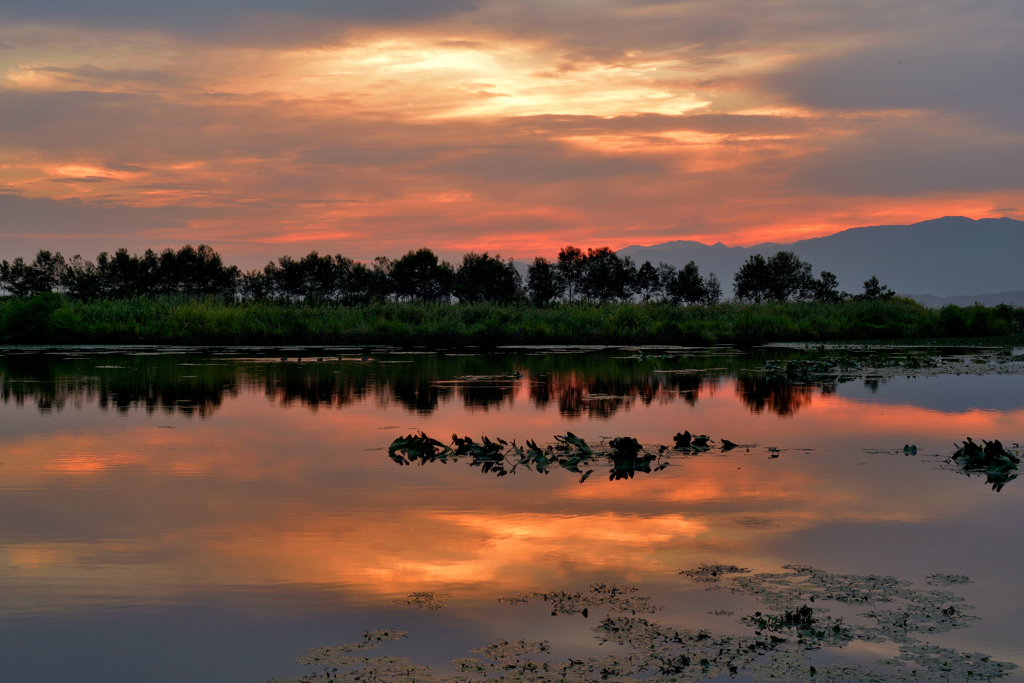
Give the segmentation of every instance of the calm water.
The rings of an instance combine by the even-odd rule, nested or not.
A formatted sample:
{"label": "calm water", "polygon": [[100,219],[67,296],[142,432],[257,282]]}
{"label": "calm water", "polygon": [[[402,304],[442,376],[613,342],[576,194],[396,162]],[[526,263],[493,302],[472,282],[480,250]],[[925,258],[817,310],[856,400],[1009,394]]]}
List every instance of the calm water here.
{"label": "calm water", "polygon": [[[550,640],[553,659],[613,653],[590,630],[605,614],[552,616],[546,602],[505,606],[494,599],[532,591],[584,591],[594,583],[633,585],[663,610],[648,618],[676,628],[752,634],[738,619],[766,607],[749,595],[711,590],[677,572],[704,564],[732,564],[758,572],[783,572],[782,565],[809,565],[833,574],[886,575],[913,582],[915,590],[950,590],[976,608],[969,628],[918,635],[919,640],[1023,666],[1024,478],[996,492],[983,480],[940,466],[965,436],[1024,443],[1024,377],[967,375],[799,384],[772,379],[758,371],[766,360],[797,357],[793,351],[623,350],[520,349],[502,353],[397,353],[380,349],[6,350],[0,363],[0,681],[263,681],[317,670],[292,663],[307,648],[358,641],[367,629],[401,629],[410,635],[377,650],[451,673],[450,661],[498,639]],[[570,431],[597,447],[614,437],[633,436],[654,455],[684,429],[713,438],[709,452],[684,454],[670,448],[643,470],[611,480],[609,462],[590,463],[578,473],[554,465],[546,474],[522,466],[505,476],[468,459],[403,466],[388,457],[389,443],[418,430],[449,444],[452,434],[546,443]],[[871,662],[899,651],[893,642],[855,642],[809,654],[820,662]],[[425,610],[399,600],[424,592],[448,594],[445,609]],[[937,573],[969,576],[974,583],[935,588],[923,579]],[[723,437],[741,446],[722,453]]]}

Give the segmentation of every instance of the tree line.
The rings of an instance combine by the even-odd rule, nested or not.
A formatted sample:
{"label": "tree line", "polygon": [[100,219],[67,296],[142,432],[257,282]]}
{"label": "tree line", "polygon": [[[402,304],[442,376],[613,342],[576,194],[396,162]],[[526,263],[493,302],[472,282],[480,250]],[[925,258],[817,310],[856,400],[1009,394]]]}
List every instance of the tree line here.
{"label": "tree line", "polygon": [[[693,260],[680,269],[662,262],[657,267],[647,261],[637,267],[630,257],[620,256],[607,247],[585,250],[572,246],[563,247],[553,261],[538,256],[527,266],[525,282],[513,259],[470,252],[456,265],[442,260],[429,248],[422,248],[395,259],[379,257],[366,264],[341,255],[321,255],[314,251],[297,260],[285,255],[261,269],[242,272],[238,267],[225,265],[220,255],[207,245],[133,255],[123,248],[111,255],[102,251],[94,262],[41,249],[30,263],[21,258],[0,262],[0,290],[11,296],[22,297],[54,291],[76,300],[123,299],[137,297],[202,298],[212,296],[227,301],[260,301],[353,304],[375,301],[484,302],[510,303],[525,300],[542,307],[554,302],[665,301],[680,305],[715,305],[723,300],[722,286],[714,274],[702,276]],[[804,300],[838,303],[851,296],[839,290],[836,276],[825,270],[815,279],[811,265],[800,260],[793,252],[781,251],[768,258],[753,254],[734,275],[733,294],[737,300],[754,302]],[[864,283],[864,292],[854,298],[867,299],[892,298],[895,294],[874,277]]]}

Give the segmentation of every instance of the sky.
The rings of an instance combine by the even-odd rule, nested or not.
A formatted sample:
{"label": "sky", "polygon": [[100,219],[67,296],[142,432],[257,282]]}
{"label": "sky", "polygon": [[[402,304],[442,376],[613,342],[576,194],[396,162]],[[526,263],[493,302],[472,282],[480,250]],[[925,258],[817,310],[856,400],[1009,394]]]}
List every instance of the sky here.
{"label": "sky", "polygon": [[136,251],[208,242],[240,267],[257,267],[282,254],[341,253],[362,261],[427,245],[451,260],[472,249],[524,259],[553,255],[564,245],[621,247],[683,239],[734,245],[792,241],[865,225],[904,224],[946,215],[1024,218],[1024,8],[1019,0],[549,0],[332,0],[256,1],[18,0],[0,5],[0,258],[33,255],[40,247],[88,257],[123,246]]}

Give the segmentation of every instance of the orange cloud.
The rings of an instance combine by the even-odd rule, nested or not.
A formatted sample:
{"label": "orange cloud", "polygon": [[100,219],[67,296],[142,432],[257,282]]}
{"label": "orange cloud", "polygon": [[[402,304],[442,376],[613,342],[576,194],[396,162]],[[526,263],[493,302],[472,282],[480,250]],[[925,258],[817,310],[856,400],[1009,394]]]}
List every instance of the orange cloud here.
{"label": "orange cloud", "polygon": [[[892,6],[880,22],[873,9],[845,11],[841,22],[800,0],[755,7],[703,0],[684,4],[486,5],[471,13],[443,1],[418,9],[333,10],[313,18],[299,5],[275,15],[273,32],[265,30],[268,18],[238,6],[179,16],[177,22],[139,10],[113,23],[68,7],[60,25],[27,9],[5,20],[5,50],[0,50],[0,192],[26,200],[0,222],[9,249],[29,253],[41,246],[89,255],[125,245],[137,250],[207,241],[243,267],[261,266],[270,258],[312,249],[367,259],[429,244],[450,258],[468,250],[490,250],[521,259],[553,254],[564,244],[621,247],[684,238],[738,245],[818,236],[861,225],[907,223],[943,215],[1019,215],[1024,137],[1019,125],[1018,47],[998,9],[980,6],[967,13],[978,34],[962,30],[966,19]],[[201,30],[179,31],[210,13]]]}

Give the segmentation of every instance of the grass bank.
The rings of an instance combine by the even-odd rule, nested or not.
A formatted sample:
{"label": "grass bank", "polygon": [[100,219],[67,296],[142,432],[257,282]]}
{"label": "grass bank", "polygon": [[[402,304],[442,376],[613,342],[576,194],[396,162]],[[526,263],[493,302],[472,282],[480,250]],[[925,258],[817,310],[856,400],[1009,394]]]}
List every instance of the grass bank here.
{"label": "grass bank", "polygon": [[709,307],[651,304],[559,305],[544,309],[525,305],[444,305],[389,302],[350,307],[251,303],[225,304],[214,300],[174,302],[144,298],[87,302],[73,301],[54,294],[43,294],[29,299],[0,299],[0,343],[11,344],[313,344],[392,345],[442,347],[465,345],[492,346],[507,344],[665,344],[700,345],[730,343],[744,345],[784,341],[822,341],[999,336],[1018,332],[1024,322],[1024,310],[1005,306],[928,309],[908,299],[845,302],[838,304],[795,302],[763,304],[727,303]]}

